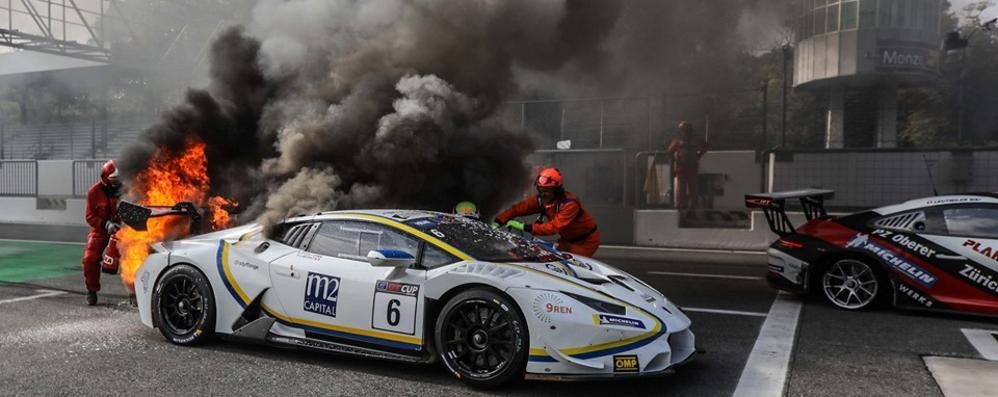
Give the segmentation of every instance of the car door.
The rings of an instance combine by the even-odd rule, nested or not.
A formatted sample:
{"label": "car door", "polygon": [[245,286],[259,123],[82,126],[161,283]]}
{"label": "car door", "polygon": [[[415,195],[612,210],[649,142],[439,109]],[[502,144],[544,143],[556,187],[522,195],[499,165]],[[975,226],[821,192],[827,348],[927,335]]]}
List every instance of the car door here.
{"label": "car door", "polygon": [[415,257],[419,256],[420,240],[386,225],[371,222],[348,220],[327,220],[319,223],[309,242],[295,253],[275,260],[271,265],[273,283],[287,312],[286,322],[304,330],[306,338],[316,339],[405,354],[418,354],[422,349],[422,320],[425,272],[417,267],[405,268],[374,267],[364,258],[370,250],[385,249],[403,251]]}
{"label": "car door", "polygon": [[940,219],[936,227],[930,227],[920,235],[948,251],[936,255],[936,264],[959,281],[959,285],[952,289],[952,302],[961,310],[968,310],[994,314],[998,313],[998,206],[982,204],[962,204],[942,207],[933,210],[931,217]]}

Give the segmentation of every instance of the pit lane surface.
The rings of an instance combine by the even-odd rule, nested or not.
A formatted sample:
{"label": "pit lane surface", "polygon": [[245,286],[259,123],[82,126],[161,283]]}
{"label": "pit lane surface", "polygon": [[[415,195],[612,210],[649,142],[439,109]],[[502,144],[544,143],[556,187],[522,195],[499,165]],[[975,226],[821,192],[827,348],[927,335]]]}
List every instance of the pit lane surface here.
{"label": "pit lane surface", "polygon": [[[149,393],[234,395],[295,394],[322,395],[509,395],[538,396],[561,395],[729,395],[736,391],[748,360],[776,295],[760,278],[761,267],[626,261],[609,261],[655,286],[687,311],[693,321],[698,345],[704,350],[694,361],[670,376],[651,379],[588,383],[523,382],[498,391],[484,392],[467,388],[438,365],[412,365],[278,348],[225,340],[200,348],[185,348],[168,344],[157,331],[140,325],[136,310],[124,303],[116,278],[104,277],[106,293],[98,307],[83,306],[79,275],[32,281],[28,284],[0,284],[0,395],[41,395]],[[803,301],[788,368],[782,379],[787,395],[942,395],[939,388],[923,362],[922,355],[980,358],[961,332],[961,328],[998,329],[998,322],[973,318],[909,313],[887,309],[856,313],[835,310],[817,301]]]}

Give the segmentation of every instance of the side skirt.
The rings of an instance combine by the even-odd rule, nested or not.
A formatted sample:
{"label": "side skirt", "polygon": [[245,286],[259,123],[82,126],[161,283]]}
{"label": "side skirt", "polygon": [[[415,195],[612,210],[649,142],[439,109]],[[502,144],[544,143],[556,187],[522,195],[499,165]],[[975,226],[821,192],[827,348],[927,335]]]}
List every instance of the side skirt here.
{"label": "side skirt", "polygon": [[413,363],[425,363],[430,361],[423,357],[399,354],[377,350],[347,345],[333,342],[273,335],[268,335],[265,340],[272,343],[297,346],[304,348],[324,351],[355,356]]}

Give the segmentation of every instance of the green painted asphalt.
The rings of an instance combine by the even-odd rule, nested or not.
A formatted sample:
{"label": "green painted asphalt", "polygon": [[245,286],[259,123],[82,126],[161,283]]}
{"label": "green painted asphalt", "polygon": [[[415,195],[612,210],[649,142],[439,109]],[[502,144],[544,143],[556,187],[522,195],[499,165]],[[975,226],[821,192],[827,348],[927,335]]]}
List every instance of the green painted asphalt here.
{"label": "green painted asphalt", "polygon": [[63,244],[7,240],[0,240],[0,281],[7,282],[20,282],[58,277],[74,274],[82,271],[80,263],[82,257],[84,246],[75,244]]}

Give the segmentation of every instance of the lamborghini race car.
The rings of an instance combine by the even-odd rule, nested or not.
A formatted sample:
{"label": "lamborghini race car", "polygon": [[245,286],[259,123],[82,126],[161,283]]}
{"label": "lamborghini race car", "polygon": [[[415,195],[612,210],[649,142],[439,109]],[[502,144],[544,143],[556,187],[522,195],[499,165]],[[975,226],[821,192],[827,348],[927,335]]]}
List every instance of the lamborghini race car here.
{"label": "lamborghini race car", "polygon": [[[772,286],[786,291],[819,293],[829,302],[842,309],[863,309],[881,301],[905,308],[998,315],[998,195],[990,194],[949,195],[918,199],[839,217],[827,217],[823,202],[834,193],[827,190],[804,190],[791,192],[746,195],[746,206],[764,209],[770,228],[781,237],[769,247],[767,279]],[[799,199],[807,220],[801,227],[794,229],[785,211],[787,200]]]}
{"label": "lamborghini race car", "polygon": [[253,224],[151,246],[154,251],[137,271],[136,294],[142,323],[157,328],[172,343],[183,345],[201,343],[218,334],[278,344],[410,362],[442,362],[454,375],[473,386],[494,387],[516,378],[566,380],[667,374],[694,356],[694,339],[689,318],[659,292],[631,275],[593,259],[567,255],[478,221],[441,213],[417,211],[381,210],[375,211],[327,212],[285,220],[265,235],[259,225]]}

